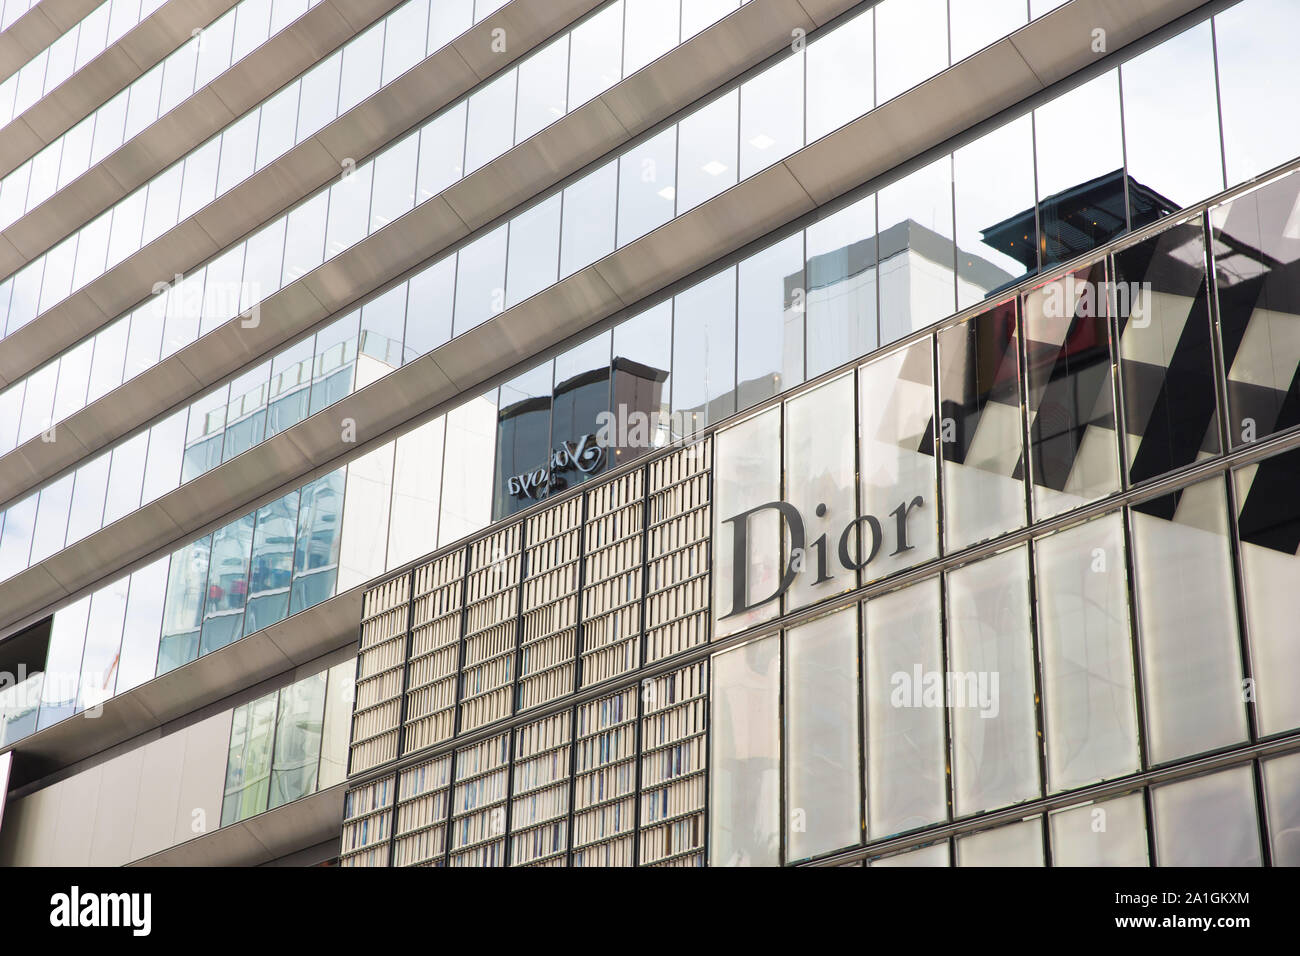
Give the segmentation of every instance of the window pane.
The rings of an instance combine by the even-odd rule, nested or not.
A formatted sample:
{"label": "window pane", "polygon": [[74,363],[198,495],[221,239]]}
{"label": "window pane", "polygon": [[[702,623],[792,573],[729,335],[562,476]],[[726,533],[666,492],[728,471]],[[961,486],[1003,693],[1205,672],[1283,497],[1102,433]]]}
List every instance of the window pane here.
{"label": "window pane", "polygon": [[65,548],[88,536],[101,528],[106,497],[111,453],[104,453],[77,469],[69,516]]}
{"label": "window pane", "polygon": [[31,498],[36,500],[36,518],[32,536],[29,555],[23,563],[24,567],[43,561],[63,548],[66,537],[75,473],[70,473],[32,494]]}
{"label": "window pane", "polygon": [[504,289],[507,241],[507,227],[503,225],[461,248],[457,258],[456,302],[453,335],[459,335],[502,311],[505,297]]}
{"label": "window pane", "polygon": [[361,389],[402,365],[402,345],[408,289],[403,284],[394,287],[364,305],[361,310],[358,368],[355,388]]}
{"label": "window pane", "polygon": [[316,789],[323,726],[327,671],[280,689],[273,759],[271,768],[269,808],[274,808],[313,793]]}
{"label": "window pane", "polygon": [[558,492],[586,481],[605,469],[609,452],[596,446],[597,434],[602,417],[610,408],[611,333],[606,331],[556,357],[554,375],[554,399],[551,422],[550,448],[552,453],[563,452],[561,465],[553,469],[550,479],[551,489]]}
{"label": "window pane", "polygon": [[205,537],[172,553],[165,598],[161,639],[158,657],[158,675],[164,674],[198,657],[201,622],[208,571],[211,536]]}
{"label": "window pane", "polygon": [[450,256],[425,269],[409,280],[403,343],[403,360],[409,362],[451,339],[456,271],[456,257]]}
{"label": "window pane", "polygon": [[803,379],[804,311],[803,234],[797,233],[740,262],[739,269],[737,400],[742,410],[801,383]]}
{"label": "window pane", "polygon": [[728,866],[775,866],[780,864],[780,637],[776,634],[713,657],[710,799],[711,813],[711,864]]}
{"label": "window pane", "polygon": [[295,491],[262,507],[256,514],[249,575],[245,632],[250,633],[269,626],[284,618],[288,611],[299,498],[299,492]]}
{"label": "window pane", "polygon": [[342,115],[368,97],[379,88],[382,74],[385,22],[380,20],[347,43],[342,49],[342,65],[338,109],[338,114]]}
{"label": "window pane", "polygon": [[445,420],[439,417],[397,438],[396,442],[392,502],[388,536],[387,569],[394,568],[429,552],[431,543],[437,541],[438,511],[440,498]]}
{"label": "window pane", "polygon": [[958,62],[1016,30],[1027,23],[1027,9],[1024,0],[949,0],[949,13],[951,28],[951,51],[953,63]]}
{"label": "window pane", "polygon": [[325,236],[325,260],[334,257],[362,240],[367,235],[374,163],[363,163],[329,188],[329,213]]}
{"label": "window pane", "polygon": [[1265,794],[1268,811],[1268,822],[1272,851],[1272,865],[1292,867],[1300,865],[1300,753],[1261,762]]}
{"label": "window pane", "polygon": [[1025,342],[1031,473],[1033,480],[1035,518],[1041,520],[1118,490],[1119,483],[1111,370],[1112,364],[1107,316],[1105,263],[1098,263],[1038,289],[1024,296]]}
{"label": "window pane", "polygon": [[939,432],[943,456],[945,547],[950,552],[1022,526],[1025,521],[1022,420],[1020,410],[1016,308],[1013,299],[938,333],[940,408]]}
{"label": "window pane", "polygon": [[1139,770],[1135,698],[1122,519],[1118,512],[1039,539],[1035,547],[1036,586],[1042,671],[1048,786],[1050,792],[1071,789]]}
{"label": "window pane", "polygon": [[554,195],[514,217],[509,224],[508,269],[506,283],[506,308],[521,302],[557,281],[560,236],[561,196]]}
{"label": "window pane", "polygon": [[796,860],[861,842],[859,740],[860,714],[857,683],[858,640],[856,608],[851,607],[789,630],[785,637],[787,658],[785,712],[786,810],[788,818],[799,823],[788,830],[788,859]]}
{"label": "window pane", "polygon": [[528,58],[520,66],[518,72],[518,99],[513,142],[522,142],[564,116],[566,112],[567,70],[569,38],[565,34]]}
{"label": "window pane", "polygon": [[676,377],[672,399],[674,418],[679,416],[684,434],[690,434],[735,413],[735,372],[736,272],[732,267],[677,295],[674,300],[674,356],[673,367]]}
{"label": "window pane", "polygon": [[960,867],[1044,867],[1041,816],[1031,819],[956,838],[955,842],[956,862]]}
{"label": "window pane", "polygon": [[1134,506],[1131,515],[1148,756],[1154,765],[1245,740],[1247,734],[1227,517],[1223,481],[1216,478]]}
{"label": "window pane", "polygon": [[176,488],[178,484],[185,445],[188,409],[182,409],[154,425],[149,431],[149,446],[141,500],[142,505],[147,504]]}
{"label": "window pane", "polygon": [[743,84],[740,89],[740,177],[747,178],[788,156],[803,146],[804,112],[804,54],[800,51],[767,68]]}
{"label": "window pane", "polygon": [[958,817],[1030,799],[1040,794],[1032,643],[1029,628],[1028,567],[1026,549],[1022,546],[948,573],[949,666],[953,685],[948,696],[952,725],[954,812]]}
{"label": "window pane", "polygon": [[873,11],[866,10],[808,44],[806,49],[807,97],[806,142],[811,143],[874,107],[873,56]]}
{"label": "window pane", "polygon": [[972,143],[954,152],[955,224],[957,240],[958,308],[964,309],[1000,292],[1005,288],[1037,270],[1038,249],[1033,164],[1033,127],[1029,114],[985,134]]}
{"label": "window pane", "polygon": [[675,157],[676,153],[676,129],[675,125],[626,152],[619,158],[618,243],[620,247],[648,233],[673,218],[676,189]]}
{"label": "window pane", "polygon": [[155,674],[163,609],[163,601],[168,577],[169,557],[164,557],[132,573],[123,633],[121,656],[115,692],[120,694],[153,678]]}
{"label": "window pane", "polygon": [[266,416],[267,388],[272,363],[266,362],[232,381],[230,399],[226,419],[226,429],[221,460],[227,461],[263,440]]}
{"label": "window pane", "polygon": [[563,228],[559,275],[562,279],[614,251],[618,168],[616,162],[609,162],[565,189],[563,193]]}
{"label": "window pane", "polygon": [[254,170],[260,114],[252,111],[228,127],[222,132],[222,147],[218,173],[216,195],[222,195],[250,176]]}
{"label": "window pane", "polygon": [[681,8],[680,0],[625,0],[624,49],[623,76],[629,76],[678,45]]}
{"label": "window pane", "polygon": [[679,124],[678,190],[677,215],[682,214],[735,184],[737,180],[738,101],[739,93],[733,90],[684,118]]}
{"label": "window pane", "polygon": [[114,694],[123,635],[123,624],[127,606],[129,578],[124,577],[95,592],[92,598],[85,649],[81,665],[81,679],[77,702],[77,712],[96,708]]}
{"label": "window pane", "polygon": [[869,861],[867,865],[871,867],[950,867],[950,853],[948,843],[944,842]]}
{"label": "window pane", "polygon": [[1249,765],[1152,789],[1157,864],[1163,867],[1192,866],[1261,866],[1261,859],[1252,771]]}
{"label": "window pane", "polygon": [[[785,402],[784,465],[787,484],[784,497],[802,515],[801,527],[792,527],[787,515],[787,536],[791,555],[803,555],[802,568],[784,597],[787,612],[856,587],[857,575],[841,558],[838,544],[849,545],[849,529],[856,519],[854,442],[837,429],[825,427],[828,422],[851,422],[855,398],[853,374],[846,374]],[[762,450],[770,455],[775,445]]]}
{"label": "window pane", "polygon": [[316,336],[314,355],[313,376],[309,414],[315,414],[352,392],[353,388],[360,320],[359,312],[353,312],[323,328]]}
{"label": "window pane", "polygon": [[549,494],[551,478],[549,471],[550,452],[549,448],[553,363],[546,362],[501,385],[496,456],[496,499],[493,510],[494,518],[501,518],[529,506]]}
{"label": "window pane", "polygon": [[866,694],[867,812],[869,838],[878,839],[947,819],[947,764],[942,689],[934,686],[935,678],[943,673],[940,587],[937,578],[867,601],[864,607],[864,685]]}
{"label": "window pane", "polygon": [[883,103],[942,71],[948,66],[948,0],[884,0],[875,7],[876,24],[879,35],[877,70],[879,81],[879,100]]}
{"label": "window pane", "polygon": [[622,322],[613,329],[613,383],[611,404],[618,433],[609,444],[616,459],[628,460],[653,448],[662,447],[669,439],[669,393],[671,381],[672,303],[670,299]]}
{"label": "window pane", "polygon": [[869,196],[809,227],[806,232],[807,277],[807,376],[811,378],[875,348],[877,343],[876,199]]}
{"label": "window pane", "polygon": [[387,546],[387,533],[392,487],[394,444],[389,441],[348,464],[343,513],[337,590],[346,590],[382,573]]}
{"label": "window pane", "polygon": [[476,91],[468,100],[468,127],[465,151],[465,173],[470,174],[510,149],[514,143],[515,102],[518,72],[512,69]]}
{"label": "window pane", "polygon": [[1122,78],[1126,158],[1130,189],[1129,200],[1133,228],[1152,222],[1172,209],[1185,207],[1224,189],[1211,25],[1207,20],[1122,65]]}
{"label": "window pane", "polygon": [[1247,0],[1215,16],[1214,22],[1228,186],[1238,184],[1300,154],[1300,129],[1294,123],[1278,122],[1278,117],[1293,115],[1295,103],[1300,99],[1300,77],[1293,68],[1294,46],[1290,39],[1300,33],[1300,8],[1288,0]]}
{"label": "window pane", "polygon": [[323,262],[323,247],[330,191],[323,191],[288,213],[283,272],[280,283],[282,287],[313,270]]}
{"label": "window pane", "polygon": [[1207,279],[1204,267],[1204,240],[1200,223],[1185,223],[1117,253],[1114,258],[1122,395],[1125,418],[1125,452],[1130,482],[1138,482],[1219,453],[1219,444]]}
{"label": "window pane", "polygon": [[496,433],[497,411],[496,395],[495,391],[473,399],[447,413],[446,453],[443,460],[443,487],[437,545],[441,547],[489,524],[492,507],[492,458]]}
{"label": "window pane", "polygon": [[268,439],[307,417],[314,360],[315,335],[309,337],[283,350],[273,359],[268,388],[268,422],[265,435]]}
{"label": "window pane", "polygon": [[278,694],[273,693],[236,708],[233,714],[230,747],[227,763],[221,822],[225,826],[264,811],[268,800],[272,741],[275,729],[276,707]]}
{"label": "window pane", "polygon": [[180,483],[185,483],[203,474],[220,464],[229,399],[229,384],[195,402],[190,407],[186,435],[185,451]]}
{"label": "window pane", "polygon": [[95,337],[94,351],[88,384],[87,404],[92,403],[120,385],[123,380],[123,371],[130,327],[129,316],[125,316],[100,331]]}
{"label": "window pane", "polygon": [[420,150],[417,174],[417,204],[439,193],[463,176],[463,163],[467,104],[459,103],[425,125],[420,132]]}
{"label": "window pane", "polygon": [[251,513],[213,532],[209,566],[200,655],[219,649],[239,639],[244,634],[244,610],[248,595],[250,554],[254,530],[255,513]]}
{"label": "window pane", "polygon": [[774,599],[786,573],[785,560],[781,553],[782,523],[778,510],[759,507],[781,499],[782,480],[780,459],[772,452],[781,445],[781,407],[772,407],[716,434],[714,477],[715,513],[713,568],[715,636],[722,637],[779,615],[780,602]]}
{"label": "window pane", "polygon": [[[1038,192],[1042,233],[1043,267],[1064,262],[1120,235],[1127,227],[1123,151],[1117,71],[1112,70],[1034,110]],[[1088,149],[1079,149],[1079,129],[1088,130]]]}
{"label": "window pane", "polygon": [[867,561],[863,577],[865,583],[938,556],[938,502],[934,448],[934,398],[931,342],[923,340],[866,364],[858,371],[860,440],[861,515],[874,517],[860,526],[862,538],[856,560]]}
{"label": "window pane", "polygon": [[294,574],[289,613],[293,613],[316,604],[333,596],[339,558],[339,533],[346,469],[339,469],[308,484],[301,489],[294,567]]}
{"label": "window pane", "polygon": [[1300,561],[1300,498],[1295,493],[1300,484],[1300,449],[1279,455],[1234,471],[1238,512],[1237,517],[1251,651],[1255,710],[1261,736],[1300,727],[1300,642],[1295,641],[1295,622],[1300,619],[1300,591],[1295,587]]}
{"label": "window pane", "polygon": [[1129,867],[1148,867],[1145,806],[1140,792],[1092,804],[1088,804],[1050,814],[1049,821],[1054,866]]}
{"label": "window pane", "polygon": [[569,87],[569,108],[574,109],[617,83],[622,74],[621,67],[623,20],[623,4],[616,2],[604,8],[575,28],[571,34],[571,53]]}
{"label": "window pane", "polygon": [[55,613],[51,627],[37,729],[43,729],[73,714],[75,709],[91,597],[87,596]]}
{"label": "window pane", "polygon": [[889,342],[929,325],[955,311],[952,181],[951,159],[947,156],[880,190],[878,197],[880,233],[879,237],[881,342]]}
{"label": "window pane", "polygon": [[1293,174],[1211,210],[1211,222],[1230,415],[1228,433],[1234,445],[1245,444],[1300,423],[1300,305],[1295,292],[1300,275],[1300,240],[1288,215],[1300,205],[1300,175]]}

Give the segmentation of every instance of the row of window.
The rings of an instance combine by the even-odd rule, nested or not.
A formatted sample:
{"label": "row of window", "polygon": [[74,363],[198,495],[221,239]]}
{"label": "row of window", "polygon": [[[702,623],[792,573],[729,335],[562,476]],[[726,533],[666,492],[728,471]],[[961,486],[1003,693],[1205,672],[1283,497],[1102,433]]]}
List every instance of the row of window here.
{"label": "row of window", "polygon": [[8,227],[189,97],[315,6],[321,0],[241,0],[117,94],[0,180],[0,229]]}
{"label": "row of window", "polygon": [[[167,0],[106,0],[0,84],[0,127],[5,126],[132,30],[138,24],[164,5]],[[1,29],[5,29],[30,8],[34,0],[6,0]]]}
{"label": "row of window", "polygon": [[[189,328],[186,343],[262,298],[350,246],[618,82],[623,52],[623,5],[629,0],[614,0],[591,17],[420,128],[402,137],[372,161],[347,169],[337,188],[321,189],[305,208],[277,219],[188,278],[191,283],[240,287],[225,300],[205,303],[204,328]],[[0,304],[8,310],[4,335],[13,333],[238,185],[468,29],[471,15],[484,18],[505,0],[434,5],[431,0],[409,0],[203,144],[40,257],[28,263],[0,287]],[[260,267],[262,256],[275,258],[284,247],[287,219],[318,246],[307,262]],[[21,177],[12,177],[13,207],[31,189]],[[674,33],[666,47],[633,50],[652,59],[678,42]],[[559,94],[529,100],[529,89]],[[156,94],[163,81],[161,73],[148,87]],[[324,254],[318,249],[321,229],[326,233]],[[516,87],[525,89],[516,114]],[[722,6],[734,9],[741,0],[731,0]]]}

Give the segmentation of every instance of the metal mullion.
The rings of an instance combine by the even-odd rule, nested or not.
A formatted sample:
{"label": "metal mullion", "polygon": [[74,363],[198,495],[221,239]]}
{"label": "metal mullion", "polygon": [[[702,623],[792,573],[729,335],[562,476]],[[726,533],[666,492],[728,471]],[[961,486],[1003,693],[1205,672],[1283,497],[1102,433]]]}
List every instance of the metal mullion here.
{"label": "metal mullion", "polygon": [[1141,652],[1142,640],[1140,621],[1138,567],[1135,554],[1132,530],[1133,516],[1131,509],[1126,507],[1119,512],[1122,526],[1123,544],[1125,551],[1126,597],[1129,608],[1130,659],[1133,667],[1134,691],[1139,768],[1148,769],[1153,765],[1148,748],[1149,732],[1145,699],[1145,683]]}
{"label": "metal mullion", "polygon": [[[932,334],[929,339],[932,379],[932,435],[935,463],[936,532],[937,536],[936,555],[939,561],[947,556],[944,479],[944,444],[938,336]],[[943,752],[947,772],[943,775],[947,821],[953,819],[955,795],[953,773],[953,738],[949,710],[945,706],[942,721],[944,745]],[[938,586],[938,615],[939,623],[938,640],[941,668],[944,674],[949,673],[947,594],[947,574],[938,571],[934,577]],[[949,841],[950,866],[952,862],[951,840]]]}
{"label": "metal mullion", "polygon": [[1257,758],[1251,761],[1253,799],[1255,804],[1258,846],[1260,854],[1261,866],[1270,867],[1274,866],[1271,842],[1271,831],[1267,814],[1267,805],[1261,760]]}
{"label": "metal mullion", "polygon": [[[864,844],[868,834],[870,807],[867,802],[869,789],[867,784],[868,760],[867,730],[866,641],[865,603],[859,602],[854,609],[857,664],[855,678],[857,691],[856,712],[858,716],[858,729],[857,738],[859,767],[856,775],[859,792],[857,802],[859,821],[859,843]],[[857,542],[857,554],[860,560],[862,552],[861,526],[858,520],[865,509],[863,505],[861,434],[861,376],[859,366],[852,370],[854,472],[854,525]],[[865,574],[864,568],[860,567],[853,571],[854,592],[861,588]]]}

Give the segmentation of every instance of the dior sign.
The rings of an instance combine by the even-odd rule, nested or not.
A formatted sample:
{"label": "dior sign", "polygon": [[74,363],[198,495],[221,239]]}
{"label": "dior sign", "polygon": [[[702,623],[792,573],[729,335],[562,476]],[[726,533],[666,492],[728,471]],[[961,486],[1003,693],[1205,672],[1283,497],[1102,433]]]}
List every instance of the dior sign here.
{"label": "dior sign", "polygon": [[553,451],[547,466],[525,473],[509,477],[506,482],[510,496],[537,499],[544,497],[561,481],[563,473],[574,470],[584,474],[591,474],[599,469],[604,460],[604,449],[595,434],[586,434],[576,441],[566,441]]}
{"label": "dior sign", "polygon": [[[829,571],[832,544],[824,532],[807,546],[804,517],[794,505],[785,501],[771,501],[756,506],[724,520],[723,524],[732,525],[732,555],[731,610],[723,619],[743,613],[778,599],[791,587],[798,575],[815,569],[816,575],[813,586],[830,581],[834,578]],[[864,514],[848,522],[839,533],[834,544],[833,558],[846,570],[856,572],[866,567],[886,545],[886,528],[891,528],[894,547],[891,557],[913,549],[908,539],[908,520],[913,511],[924,506],[924,499],[917,495],[909,500],[905,499],[886,517],[894,519],[884,521],[872,514]],[[749,597],[748,570],[751,564],[749,525],[754,516],[771,511],[777,512],[784,523],[787,552],[780,557],[783,570],[773,593],[751,601]],[[826,517],[827,505],[819,502],[815,512],[818,518]],[[808,567],[808,556],[811,551],[813,568]]]}

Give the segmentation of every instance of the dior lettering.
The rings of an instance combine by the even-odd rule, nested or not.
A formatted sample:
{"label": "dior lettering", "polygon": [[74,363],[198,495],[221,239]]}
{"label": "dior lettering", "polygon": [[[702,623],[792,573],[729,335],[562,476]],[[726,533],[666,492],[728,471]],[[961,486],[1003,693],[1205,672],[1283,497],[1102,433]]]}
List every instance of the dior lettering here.
{"label": "dior lettering", "polygon": [[[778,599],[788,590],[800,573],[815,573],[814,586],[833,580],[828,533],[821,534],[806,547],[806,531],[803,516],[795,506],[786,501],[772,501],[754,507],[724,520],[732,528],[732,608],[723,618],[743,613]],[[848,521],[838,534],[833,553],[841,566],[848,571],[861,571],[879,555],[892,534],[893,549],[889,554],[895,556],[913,549],[908,534],[908,522],[914,511],[925,508],[924,498],[918,495],[902,502],[882,520],[875,515],[865,514]],[[748,572],[752,561],[750,523],[757,514],[775,511],[784,523],[787,552],[780,556],[781,576],[773,593],[751,600],[749,595]],[[829,510],[823,502],[816,506],[816,516],[823,519]]]}

